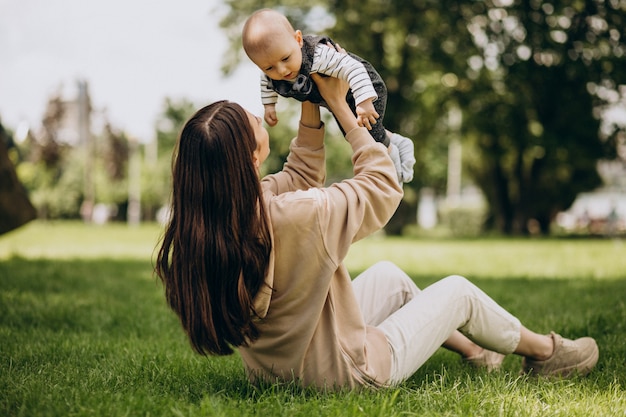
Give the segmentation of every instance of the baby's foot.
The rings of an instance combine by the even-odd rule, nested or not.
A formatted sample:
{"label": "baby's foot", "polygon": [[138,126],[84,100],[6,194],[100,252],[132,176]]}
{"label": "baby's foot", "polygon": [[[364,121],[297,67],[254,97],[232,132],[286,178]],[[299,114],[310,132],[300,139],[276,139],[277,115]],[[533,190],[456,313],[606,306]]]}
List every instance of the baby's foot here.
{"label": "baby's foot", "polygon": [[[410,139],[393,132],[390,136],[390,147],[394,145],[397,149],[399,154],[399,164],[396,165],[396,169],[398,173],[399,181],[406,183],[412,181],[414,172],[413,170],[416,160],[414,154],[414,144]],[[393,164],[397,164],[395,160]]]}

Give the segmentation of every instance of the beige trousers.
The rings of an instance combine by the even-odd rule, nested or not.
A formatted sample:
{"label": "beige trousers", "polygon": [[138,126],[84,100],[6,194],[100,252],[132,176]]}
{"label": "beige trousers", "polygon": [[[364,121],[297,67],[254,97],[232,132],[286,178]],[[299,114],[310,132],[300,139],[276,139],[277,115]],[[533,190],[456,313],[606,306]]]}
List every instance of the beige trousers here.
{"label": "beige trousers", "polygon": [[392,356],[390,384],[395,384],[403,381],[409,377],[457,330],[482,347],[506,354],[513,352],[519,343],[521,326],[520,321],[505,310],[476,286],[463,277],[454,275],[445,278],[420,291],[411,278],[391,262],[379,262],[358,276],[353,282],[353,287],[366,323],[382,330],[388,338]]}

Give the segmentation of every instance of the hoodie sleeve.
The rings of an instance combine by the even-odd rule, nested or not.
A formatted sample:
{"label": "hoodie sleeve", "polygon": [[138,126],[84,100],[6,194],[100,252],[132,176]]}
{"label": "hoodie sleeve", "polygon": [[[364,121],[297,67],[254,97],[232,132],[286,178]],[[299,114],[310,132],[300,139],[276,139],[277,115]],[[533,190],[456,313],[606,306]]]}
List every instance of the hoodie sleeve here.
{"label": "hoodie sleeve", "polygon": [[312,128],[300,124],[297,136],[291,141],[289,154],[286,162],[282,170],[278,173],[266,176],[262,181],[262,185],[265,190],[277,194],[291,191],[302,190],[318,187],[323,187],[326,177],[324,138],[325,131],[323,123],[319,128]]}
{"label": "hoodie sleeve", "polygon": [[364,127],[352,129],[346,136],[353,150],[354,177],[320,190],[323,207],[319,212],[321,232],[329,255],[338,266],[346,255],[352,243],[382,228],[394,214],[403,196],[403,190],[397,179],[396,171],[385,146],[375,141]]}

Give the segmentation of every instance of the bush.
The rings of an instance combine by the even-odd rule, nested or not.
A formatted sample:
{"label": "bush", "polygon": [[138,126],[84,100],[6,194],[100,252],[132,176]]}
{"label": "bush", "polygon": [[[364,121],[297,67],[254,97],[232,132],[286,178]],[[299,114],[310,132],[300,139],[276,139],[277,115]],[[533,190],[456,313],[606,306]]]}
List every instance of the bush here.
{"label": "bush", "polygon": [[480,235],[482,231],[486,212],[484,208],[479,206],[466,206],[450,207],[443,205],[439,209],[439,216],[441,224],[448,228],[453,237],[475,237]]}

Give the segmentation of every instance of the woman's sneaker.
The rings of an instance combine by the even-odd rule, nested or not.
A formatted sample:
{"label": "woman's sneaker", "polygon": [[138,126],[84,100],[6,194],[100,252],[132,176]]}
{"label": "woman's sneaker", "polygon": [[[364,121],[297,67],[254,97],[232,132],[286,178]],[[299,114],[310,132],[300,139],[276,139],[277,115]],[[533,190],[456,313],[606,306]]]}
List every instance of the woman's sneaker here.
{"label": "woman's sneaker", "polygon": [[575,374],[582,375],[588,374],[594,367],[598,361],[599,353],[598,347],[594,339],[589,337],[585,337],[574,340],[567,339],[553,332],[550,333],[554,343],[554,351],[551,357],[543,361],[524,358],[522,362],[522,372],[530,375],[547,376],[554,376],[566,378]]}

